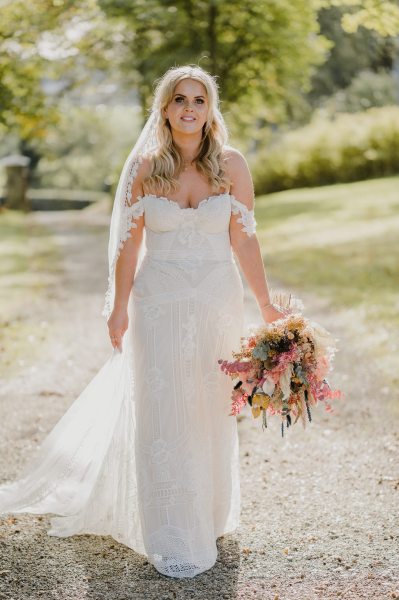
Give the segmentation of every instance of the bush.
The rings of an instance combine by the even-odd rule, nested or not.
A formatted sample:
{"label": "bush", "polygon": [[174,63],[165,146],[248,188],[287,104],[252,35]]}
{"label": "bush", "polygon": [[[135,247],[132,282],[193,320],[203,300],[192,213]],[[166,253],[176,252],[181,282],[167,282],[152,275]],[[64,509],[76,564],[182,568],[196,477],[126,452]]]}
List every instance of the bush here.
{"label": "bush", "polygon": [[259,153],[251,164],[256,193],[261,194],[293,188],[315,186],[334,183],[347,182],[390,175],[399,173],[399,106],[372,108],[361,113],[347,114],[339,114],[331,121],[319,118],[303,128],[284,134],[279,140]]}
{"label": "bush", "polygon": [[393,74],[385,72],[376,73],[364,70],[355,77],[347,88],[338,91],[326,101],[325,106],[328,112],[332,113],[339,112],[347,112],[351,113],[363,111],[373,107],[384,107],[388,105],[393,105],[399,100],[399,82]]}

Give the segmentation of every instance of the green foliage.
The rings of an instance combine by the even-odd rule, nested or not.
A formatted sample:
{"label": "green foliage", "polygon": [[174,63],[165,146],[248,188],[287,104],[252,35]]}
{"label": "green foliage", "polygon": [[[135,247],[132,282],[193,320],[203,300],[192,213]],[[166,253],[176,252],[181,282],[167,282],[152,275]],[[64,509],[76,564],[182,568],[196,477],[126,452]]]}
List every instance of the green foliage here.
{"label": "green foliage", "polygon": [[[13,131],[23,140],[36,140],[45,138],[49,127],[57,123],[58,113],[57,107],[60,95],[66,90],[85,80],[88,74],[86,57],[82,54],[76,61],[80,52],[79,43],[85,32],[93,28],[100,28],[98,21],[100,12],[95,0],[36,0],[32,2],[15,0],[2,4],[0,14],[0,133]],[[49,91],[53,85],[58,91]]]}
{"label": "green foliage", "polygon": [[344,30],[349,33],[355,33],[361,28],[377,32],[379,35],[387,37],[397,35],[399,31],[399,6],[397,0],[315,0],[319,9],[337,7],[342,9],[341,25]]}
{"label": "green foliage", "polygon": [[65,10],[64,3],[55,3],[50,0],[40,0],[34,3],[29,3],[18,1],[8,2],[3,5],[0,12],[0,126],[17,130],[24,139],[30,136],[42,137],[47,124],[54,118],[54,113],[40,85],[40,80],[43,75],[43,69],[45,61],[37,50],[37,44],[43,31],[53,29],[56,25],[58,19]]}
{"label": "green foliage", "polygon": [[354,78],[365,70],[376,72],[384,70],[390,73],[398,50],[398,44],[392,39],[382,37],[375,32],[362,28],[351,34],[342,29],[342,18],[344,14],[344,9],[336,7],[320,10],[318,17],[321,32],[332,44],[325,62],[316,69],[312,78],[312,88],[308,96],[313,106],[320,105],[320,100],[350,85]]}
{"label": "green foliage", "polygon": [[399,30],[399,6],[397,0],[327,0],[327,3],[337,6],[343,6],[350,10],[342,16],[342,25],[345,30],[350,33],[356,32],[360,26],[370,30],[374,30],[383,36],[394,36],[398,34]]}
{"label": "green foliage", "polygon": [[257,193],[264,193],[296,187],[314,186],[338,182],[347,182],[399,173],[399,107],[371,108],[363,113],[349,114],[340,114],[332,121],[317,117],[309,125],[286,134],[258,154],[252,166],[254,182]]}
{"label": "green foliage", "polygon": [[382,107],[396,104],[399,100],[399,83],[397,79],[390,74],[384,72],[376,73],[369,71],[363,71],[357,76],[347,88],[339,91],[330,98],[324,105],[329,113],[342,112],[358,112],[373,107]]}
{"label": "green foliage", "polygon": [[222,0],[204,1],[178,0],[174,1],[144,0],[129,1],[99,0],[100,5],[109,17],[122,19],[126,24],[126,33],[134,33],[133,39],[129,38],[131,54],[126,65],[127,70],[135,69],[140,75],[139,89],[142,104],[148,108],[154,80],[165,72],[170,66],[192,63],[198,63],[218,77],[225,108],[237,102],[245,107],[248,99],[257,94],[271,107],[276,107],[286,97],[296,93],[299,88],[305,88],[308,83],[311,67],[321,61],[328,43],[318,34],[317,14],[313,4],[305,0],[257,0]]}

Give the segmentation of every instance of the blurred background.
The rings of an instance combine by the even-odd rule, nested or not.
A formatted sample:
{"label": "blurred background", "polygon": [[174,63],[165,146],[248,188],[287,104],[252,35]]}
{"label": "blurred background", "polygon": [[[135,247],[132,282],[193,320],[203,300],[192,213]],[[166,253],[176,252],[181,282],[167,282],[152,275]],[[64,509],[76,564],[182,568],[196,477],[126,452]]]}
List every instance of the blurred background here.
{"label": "blurred background", "polygon": [[206,0],[79,0],[38,0],[33,3],[2,0],[0,15],[0,214],[2,352],[4,369],[26,367],[41,338],[32,329],[38,318],[32,307],[44,305],[64,269],[65,252],[54,225],[73,221],[70,232],[76,233],[76,223],[96,229],[98,273],[105,274],[107,226],[114,192],[122,164],[144,122],[151,103],[154,82],[169,66],[196,63],[218,77],[222,106],[233,144],[246,155],[254,177],[258,231],[270,277],[293,290],[323,300],[352,326],[368,340],[385,376],[393,377],[396,338],[390,334],[399,329],[398,273],[399,167],[399,10],[397,2],[374,0]]}

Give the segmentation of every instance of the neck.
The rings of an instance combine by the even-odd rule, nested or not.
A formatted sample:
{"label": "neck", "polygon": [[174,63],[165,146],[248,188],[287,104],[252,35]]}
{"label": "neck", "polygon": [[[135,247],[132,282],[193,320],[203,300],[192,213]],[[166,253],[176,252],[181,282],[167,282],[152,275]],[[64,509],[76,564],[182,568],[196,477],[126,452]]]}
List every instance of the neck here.
{"label": "neck", "polygon": [[174,142],[178,148],[181,155],[185,163],[190,163],[195,157],[197,155],[200,148],[201,138],[201,132],[189,136],[182,134],[179,132],[173,132],[173,138]]}

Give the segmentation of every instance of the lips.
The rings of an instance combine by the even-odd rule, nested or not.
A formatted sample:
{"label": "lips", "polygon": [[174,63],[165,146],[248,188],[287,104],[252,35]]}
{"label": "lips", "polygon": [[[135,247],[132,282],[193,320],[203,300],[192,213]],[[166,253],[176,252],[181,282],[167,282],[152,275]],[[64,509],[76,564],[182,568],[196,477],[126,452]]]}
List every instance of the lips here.
{"label": "lips", "polygon": [[181,117],[181,121],[182,120],[186,122],[192,122],[196,120],[194,117]]}

